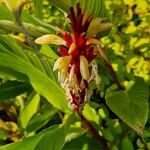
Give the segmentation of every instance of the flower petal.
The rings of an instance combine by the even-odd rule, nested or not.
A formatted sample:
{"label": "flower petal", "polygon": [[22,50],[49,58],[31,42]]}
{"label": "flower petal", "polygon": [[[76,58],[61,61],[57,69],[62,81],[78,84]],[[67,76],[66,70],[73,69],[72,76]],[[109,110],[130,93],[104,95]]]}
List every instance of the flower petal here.
{"label": "flower petal", "polygon": [[71,60],[71,56],[66,56],[64,57],[59,57],[55,63],[53,68],[53,72],[54,71],[58,69],[60,71],[64,73],[66,72],[66,74],[69,66],[69,64]]}
{"label": "flower petal", "polygon": [[71,54],[77,47],[75,43],[73,42],[70,46],[68,53]]}
{"label": "flower petal", "polygon": [[100,45],[101,44],[100,40],[99,40],[95,38],[89,38],[86,43],[86,45],[95,44],[96,45]]}
{"label": "flower petal", "polygon": [[46,34],[48,35],[44,35],[40,37],[35,40],[35,43],[43,45],[41,44],[49,44],[62,45],[66,45],[66,42],[60,37],[56,35],[52,34]]}
{"label": "flower petal", "polygon": [[90,74],[88,66],[89,65],[87,60],[82,54],[80,57],[80,71],[83,78],[83,79],[88,80],[89,80]]}
{"label": "flower petal", "polygon": [[94,19],[93,19],[90,24],[87,32],[87,36],[90,37],[91,37],[97,34],[102,31],[106,30],[112,27],[112,24],[110,23],[100,23],[104,20],[103,19],[99,17]]}
{"label": "flower petal", "polygon": [[69,77],[69,81],[70,83],[72,79],[74,75],[74,73],[75,65],[73,64],[70,70]]}

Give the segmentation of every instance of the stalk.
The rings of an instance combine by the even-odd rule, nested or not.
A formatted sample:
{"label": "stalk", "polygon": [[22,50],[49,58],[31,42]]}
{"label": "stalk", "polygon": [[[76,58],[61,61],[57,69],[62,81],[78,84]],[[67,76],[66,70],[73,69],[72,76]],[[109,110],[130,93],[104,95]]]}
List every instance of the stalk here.
{"label": "stalk", "polygon": [[39,52],[38,47],[34,42],[33,39],[29,34],[25,27],[24,26],[22,22],[21,16],[22,8],[23,7],[25,3],[23,3],[18,9],[13,12],[14,13],[15,21],[16,24],[20,30],[26,37],[27,41],[30,46],[34,48],[36,54],[40,53]]}
{"label": "stalk", "polygon": [[120,82],[115,71],[114,70],[106,54],[101,48],[101,47],[97,45],[100,56],[102,57],[105,63],[105,64],[109,71],[111,75],[113,80],[116,84],[120,90],[124,90],[125,89],[121,83]]}
{"label": "stalk", "polygon": [[92,123],[87,120],[82,114],[78,114],[81,120],[82,125],[84,126],[87,131],[88,132],[98,141],[103,145],[104,150],[109,150],[109,148],[107,144],[107,141],[102,137],[101,137],[97,131],[92,124]]}

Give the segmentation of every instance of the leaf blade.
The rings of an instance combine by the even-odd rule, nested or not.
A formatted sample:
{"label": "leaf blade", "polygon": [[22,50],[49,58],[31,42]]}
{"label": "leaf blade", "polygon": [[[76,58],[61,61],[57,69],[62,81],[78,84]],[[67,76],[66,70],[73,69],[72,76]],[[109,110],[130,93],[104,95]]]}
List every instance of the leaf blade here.
{"label": "leaf blade", "polygon": [[22,128],[25,129],[27,127],[28,123],[33,115],[37,112],[38,106],[39,106],[40,98],[39,94],[34,92],[35,93],[31,93],[31,95],[30,95],[27,103],[23,109],[20,114],[20,120]]}
{"label": "leaf blade", "polygon": [[20,82],[16,81],[6,81],[5,83],[0,85],[0,101],[8,100],[12,98],[14,98],[19,95],[27,91],[28,89],[28,85],[25,83]]}
{"label": "leaf blade", "polygon": [[[139,133],[143,134],[142,133],[148,117],[148,111],[149,107],[148,102],[148,87],[145,82],[141,79],[136,79],[136,80],[132,87],[127,91],[110,91],[106,93],[106,102],[110,109],[117,115],[126,123],[135,130]],[[138,88],[141,87],[143,88]]]}

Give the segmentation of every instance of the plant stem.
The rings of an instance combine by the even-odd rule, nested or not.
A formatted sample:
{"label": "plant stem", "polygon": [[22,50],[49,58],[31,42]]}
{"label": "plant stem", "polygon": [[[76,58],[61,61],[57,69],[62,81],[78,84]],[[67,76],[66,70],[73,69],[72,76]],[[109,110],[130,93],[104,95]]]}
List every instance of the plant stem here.
{"label": "plant stem", "polygon": [[100,142],[103,146],[104,150],[109,150],[107,143],[107,142],[104,138],[100,136],[96,129],[94,127],[82,114],[78,114],[81,120],[82,124],[93,137],[98,141],[100,141]]}
{"label": "plant stem", "polygon": [[103,50],[102,50],[100,46],[97,46],[98,48],[99,53],[101,57],[102,57],[104,61],[106,66],[111,74],[112,78],[120,90],[124,90],[124,87],[123,87],[118,79],[118,78],[109,60],[107,56]]}
{"label": "plant stem", "polygon": [[32,47],[33,47],[37,55],[39,52],[38,47],[34,42],[32,38],[32,36],[31,38],[29,34],[26,30],[26,29],[23,24],[21,18],[22,7],[23,7],[25,3],[24,3],[15,11],[14,12],[15,20],[16,24],[20,30],[26,37],[28,44]]}

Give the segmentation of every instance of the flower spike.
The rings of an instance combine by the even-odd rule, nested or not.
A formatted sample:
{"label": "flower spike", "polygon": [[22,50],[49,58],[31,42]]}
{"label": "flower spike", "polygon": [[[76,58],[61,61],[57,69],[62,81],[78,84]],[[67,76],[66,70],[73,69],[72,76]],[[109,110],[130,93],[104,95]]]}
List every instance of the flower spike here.
{"label": "flower spike", "polygon": [[58,70],[58,80],[65,91],[66,93],[66,98],[68,99],[70,108],[74,110],[76,112],[80,114],[82,110],[85,103],[89,101],[92,93],[90,86],[91,84],[90,83],[94,81],[97,86],[100,82],[100,78],[98,74],[98,69],[97,65],[94,60],[97,56],[99,51],[95,50],[98,47],[96,46],[101,44],[101,42],[96,38],[95,38],[98,32],[110,27],[110,24],[105,24],[100,22],[104,19],[99,18],[93,19],[93,16],[89,14],[83,13],[80,7],[80,5],[78,2],[77,7],[75,11],[73,7],[71,7],[69,12],[68,17],[70,21],[70,25],[71,33],[61,30],[59,32],[60,37],[56,35],[51,34],[43,36],[37,39],[35,42],[39,44],[55,44],[59,46],[59,52],[60,56],[56,61],[54,65],[54,69],[52,70]]}

